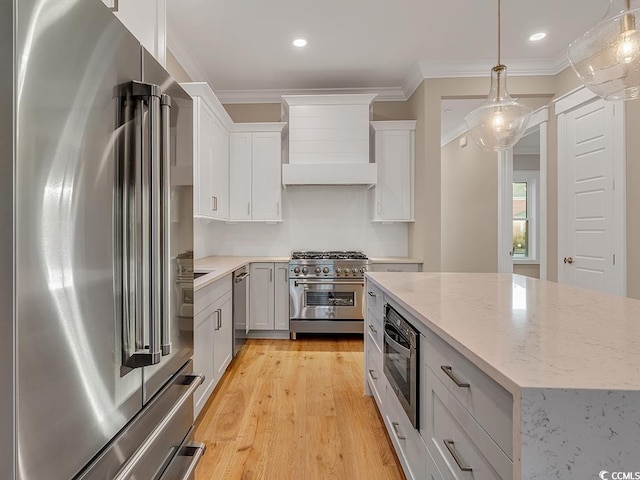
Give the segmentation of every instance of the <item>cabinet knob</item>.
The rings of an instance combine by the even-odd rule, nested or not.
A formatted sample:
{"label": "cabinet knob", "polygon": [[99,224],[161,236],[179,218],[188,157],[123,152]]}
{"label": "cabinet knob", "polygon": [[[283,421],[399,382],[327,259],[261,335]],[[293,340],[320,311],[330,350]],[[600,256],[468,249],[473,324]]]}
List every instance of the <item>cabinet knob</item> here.
{"label": "cabinet knob", "polygon": [[574,259],[571,257],[565,257],[564,259],[564,263],[567,264],[572,264],[574,263]]}

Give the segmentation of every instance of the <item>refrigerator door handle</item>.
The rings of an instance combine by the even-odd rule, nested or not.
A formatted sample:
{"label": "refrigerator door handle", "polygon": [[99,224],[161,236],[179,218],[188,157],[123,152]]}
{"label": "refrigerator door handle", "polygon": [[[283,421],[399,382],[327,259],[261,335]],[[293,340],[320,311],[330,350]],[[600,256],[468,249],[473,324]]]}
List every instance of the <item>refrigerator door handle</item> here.
{"label": "refrigerator door handle", "polygon": [[[160,166],[160,109],[161,89],[155,85],[134,81],[125,85],[121,94],[123,105],[120,121],[125,133],[119,168],[120,196],[122,219],[119,229],[122,264],[120,273],[122,281],[123,355],[123,367],[136,368],[159,363],[161,358],[160,296],[163,285],[157,280],[160,260],[161,241],[158,237],[161,228],[158,218],[160,214],[159,190]],[[148,112],[145,119],[145,105]],[[144,326],[148,329],[145,335]]]}
{"label": "refrigerator door handle", "polygon": [[190,480],[202,456],[204,455],[206,448],[205,444],[198,442],[194,442],[183,447],[183,451],[178,454],[181,456],[192,457],[192,459],[184,473],[180,478],[180,480]]}
{"label": "refrigerator door handle", "polygon": [[170,190],[171,148],[170,138],[171,118],[171,97],[162,94],[161,101],[162,142],[161,149],[161,173],[160,177],[161,201],[161,252],[160,272],[158,279],[161,286],[161,352],[163,356],[171,354],[171,320],[172,316],[170,300],[170,269],[171,263],[169,243],[171,202]]}
{"label": "refrigerator door handle", "polygon": [[192,399],[194,393],[197,389],[204,381],[204,375],[200,374],[185,375],[186,379],[190,380],[189,387],[172,407],[163,419],[157,424],[153,430],[124,464],[113,480],[128,480],[140,462],[151,448],[181,409],[186,402]]}

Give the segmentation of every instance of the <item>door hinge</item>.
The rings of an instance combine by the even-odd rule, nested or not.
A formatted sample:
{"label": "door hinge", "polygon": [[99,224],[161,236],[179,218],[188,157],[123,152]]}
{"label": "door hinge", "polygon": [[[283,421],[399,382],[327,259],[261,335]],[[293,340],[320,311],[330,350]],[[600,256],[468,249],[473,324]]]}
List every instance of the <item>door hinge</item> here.
{"label": "door hinge", "polygon": [[613,264],[615,267],[616,263],[616,256],[617,255],[613,254]]}

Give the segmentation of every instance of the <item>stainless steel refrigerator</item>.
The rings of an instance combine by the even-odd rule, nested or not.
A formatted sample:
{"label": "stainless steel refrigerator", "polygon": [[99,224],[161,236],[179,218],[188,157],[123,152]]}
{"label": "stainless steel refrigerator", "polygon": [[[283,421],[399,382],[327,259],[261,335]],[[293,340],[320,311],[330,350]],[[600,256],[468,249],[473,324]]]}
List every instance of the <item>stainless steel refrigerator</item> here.
{"label": "stainless steel refrigerator", "polygon": [[192,100],[99,0],[6,0],[0,6],[0,220],[0,478],[31,480],[188,478],[204,449],[191,441],[193,421],[193,393],[203,379],[192,372],[193,321],[191,311],[192,277],[177,274],[178,261],[190,257],[192,240]]}

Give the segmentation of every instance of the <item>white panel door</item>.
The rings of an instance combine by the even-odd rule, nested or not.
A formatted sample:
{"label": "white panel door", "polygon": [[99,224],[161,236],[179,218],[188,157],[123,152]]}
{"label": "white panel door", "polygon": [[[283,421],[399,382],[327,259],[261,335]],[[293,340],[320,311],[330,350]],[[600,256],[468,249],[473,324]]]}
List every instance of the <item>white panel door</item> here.
{"label": "white panel door", "polygon": [[281,158],[281,132],[261,132],[252,134],[252,220],[273,221],[281,220],[281,171],[282,167]]}
{"label": "white panel door", "polygon": [[247,132],[230,134],[230,163],[229,167],[230,187],[230,220],[251,220],[251,194],[252,174],[251,170],[252,148],[252,134]]}
{"label": "white panel door", "polygon": [[[616,208],[615,164],[622,151],[616,131],[620,126],[616,118],[616,105],[602,100],[596,100],[592,102],[569,111],[565,114],[563,133],[559,138],[564,156],[559,159],[559,164],[564,164],[564,178],[559,185],[559,195],[563,195],[564,211],[559,211],[559,222],[562,232],[559,248],[559,282],[605,292],[624,294],[624,283],[622,263],[623,257],[619,251],[620,237],[624,235],[624,220]],[[620,107],[617,115],[623,115]],[[619,261],[616,266],[616,255]]]}
{"label": "white panel door", "polygon": [[217,383],[223,375],[232,359],[233,351],[232,308],[232,298],[231,294],[227,294],[218,301],[215,305],[216,313],[216,323],[214,326],[214,343],[213,348],[214,358],[215,382]]}
{"label": "white panel door", "polygon": [[212,129],[211,133],[213,145],[212,162],[212,185],[213,207],[213,217],[218,219],[225,220],[229,219],[229,133],[220,121],[214,115]]}
{"label": "white panel door", "polygon": [[274,330],[274,263],[252,263],[250,266],[251,283],[250,292],[250,330]]}
{"label": "white panel door", "polygon": [[289,331],[289,304],[290,302],[288,268],[288,263],[275,263],[275,303],[274,307],[275,321],[275,330],[282,330]]}
{"label": "white panel door", "polygon": [[214,337],[217,317],[214,305],[207,307],[194,318],[194,330],[193,334],[194,342],[193,365],[194,371],[204,374],[205,378],[204,382],[196,391],[194,395],[194,417],[198,416],[214,388],[216,380],[214,368]]}

